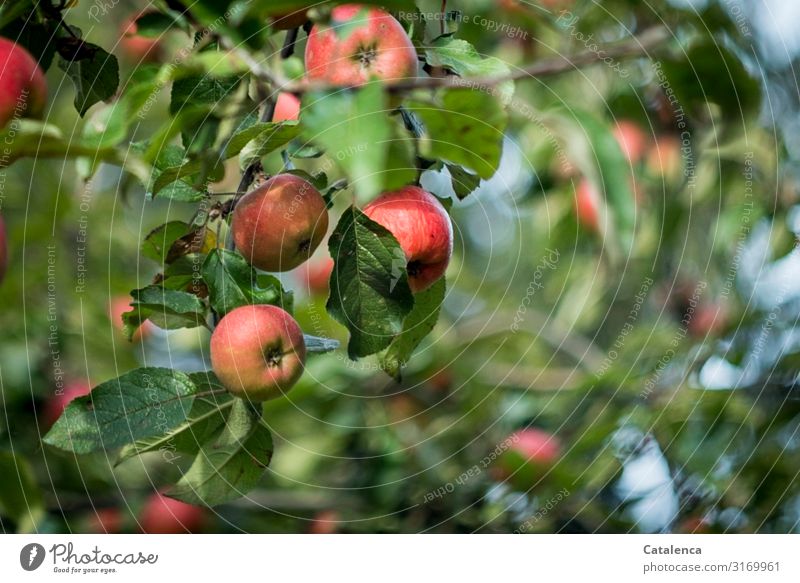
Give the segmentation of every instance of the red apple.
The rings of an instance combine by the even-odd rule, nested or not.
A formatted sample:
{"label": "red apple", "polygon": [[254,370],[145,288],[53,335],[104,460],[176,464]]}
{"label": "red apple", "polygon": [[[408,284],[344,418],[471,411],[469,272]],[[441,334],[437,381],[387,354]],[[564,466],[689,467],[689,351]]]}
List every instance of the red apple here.
{"label": "red apple", "polygon": [[497,460],[497,465],[493,475],[497,478],[510,480],[517,487],[526,489],[538,481],[558,460],[561,456],[561,444],[556,437],[542,430],[534,428],[527,428],[514,433],[498,447],[502,450]]}
{"label": "red apple", "polygon": [[159,38],[143,36],[138,34],[137,19],[144,15],[143,13],[128,17],[120,26],[120,44],[122,48],[124,56],[134,63],[156,63],[161,60],[162,52],[161,41]]}
{"label": "red apple", "polygon": [[663,136],[656,139],[649,151],[646,162],[648,168],[655,176],[659,176],[667,178],[674,178],[680,175],[681,169],[683,164],[680,140],[675,136]]}
{"label": "red apple", "polygon": [[361,85],[373,79],[388,81],[417,76],[418,60],[416,50],[401,24],[388,13],[377,8],[356,4],[347,4],[333,8],[331,26],[315,24],[309,36],[305,54],[306,71],[309,79],[345,86]]}
{"label": "red apple", "polygon": [[315,295],[322,296],[327,294],[329,290],[329,282],[334,266],[334,261],[327,253],[324,257],[314,258],[301,266],[299,276],[304,282],[309,295]]}
{"label": "red apple", "polygon": [[580,224],[593,231],[599,231],[600,211],[602,201],[602,197],[596,188],[588,179],[584,178],[580,182],[576,190],[575,199],[577,219]]}
{"label": "red apple", "polygon": [[294,121],[298,120],[301,106],[301,101],[296,95],[286,92],[282,92],[278,95],[272,121],[274,122],[289,121]]}
{"label": "red apple", "polygon": [[3,280],[7,270],[8,258],[7,237],[5,224],[1,214],[0,216],[0,284]]}
{"label": "red apple", "polygon": [[728,320],[728,313],[723,305],[704,303],[696,307],[688,324],[688,330],[691,335],[696,338],[704,338],[708,336],[714,337],[726,328]]}
{"label": "red apple", "polygon": [[425,290],[442,277],[447,269],[453,250],[453,230],[449,216],[436,197],[416,186],[408,186],[396,191],[383,194],[365,207],[364,214],[390,231],[398,241],[405,255],[409,281],[412,292],[416,293]]}
{"label": "red apple", "polygon": [[168,497],[160,493],[155,493],[147,499],[139,520],[142,531],[147,534],[179,534],[196,532],[202,529],[206,516],[203,508],[187,504]]}
{"label": "red apple", "polygon": [[93,534],[115,534],[121,532],[123,525],[123,517],[121,511],[116,507],[98,509],[87,516],[87,532]]}
{"label": "red apple", "polygon": [[634,122],[627,120],[619,120],[613,131],[614,136],[618,142],[623,153],[628,161],[632,164],[639,162],[643,158],[646,149],[647,139],[643,131]]}
{"label": "red apple", "polygon": [[236,247],[253,266],[266,271],[278,272],[289,271],[309,259],[325,236],[328,228],[328,213],[325,201],[317,190],[309,183],[296,175],[282,174],[268,180],[262,185],[244,196],[238,203],[233,213],[231,227]]}
{"label": "red apple", "polygon": [[302,331],[293,317],[280,308],[268,305],[249,305],[234,309],[222,318],[212,335],[210,349],[212,368],[222,383],[233,395],[257,402],[280,397],[290,390],[303,373],[306,349]]}
{"label": "red apple", "polygon": [[337,532],[337,528],[339,521],[339,514],[334,510],[325,510],[317,513],[314,517],[309,528],[309,534],[334,534]]}
{"label": "red apple", "polygon": [[46,105],[47,93],[47,85],[44,74],[33,56],[24,48],[8,39],[0,37],[0,128],[5,127],[14,117],[37,117],[42,114]]}

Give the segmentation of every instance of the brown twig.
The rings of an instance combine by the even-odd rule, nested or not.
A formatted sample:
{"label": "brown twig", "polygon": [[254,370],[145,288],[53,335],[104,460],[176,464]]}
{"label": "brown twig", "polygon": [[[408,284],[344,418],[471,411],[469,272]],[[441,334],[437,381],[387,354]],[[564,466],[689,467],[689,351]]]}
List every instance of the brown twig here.
{"label": "brown twig", "polygon": [[[550,76],[575,70],[581,67],[598,63],[606,59],[618,60],[643,56],[648,54],[670,38],[670,34],[665,28],[657,27],[648,30],[626,41],[599,47],[595,50],[588,50],[569,56],[560,56],[543,59],[537,62],[515,70],[508,74],[478,77],[462,77],[452,76],[402,79],[386,86],[387,92],[400,93],[420,89],[428,89],[470,87],[492,87],[504,82]],[[341,86],[333,86],[323,83],[302,81],[280,85],[282,90],[297,94],[313,91],[341,90]],[[259,67],[252,70],[255,75],[260,77],[260,71],[264,69]],[[265,81],[272,83],[276,80],[270,75]]]}

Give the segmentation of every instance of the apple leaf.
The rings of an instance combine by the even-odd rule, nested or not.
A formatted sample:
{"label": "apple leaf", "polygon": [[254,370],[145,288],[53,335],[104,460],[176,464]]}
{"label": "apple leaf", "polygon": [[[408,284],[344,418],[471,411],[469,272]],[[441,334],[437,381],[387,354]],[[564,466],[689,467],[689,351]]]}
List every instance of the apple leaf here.
{"label": "apple leaf", "polygon": [[176,241],[190,232],[190,226],[186,223],[182,221],[170,221],[154,229],[146,235],[141,245],[140,251],[143,256],[153,260],[160,264],[163,264],[170,249]]}
{"label": "apple leaf", "polygon": [[96,386],[89,395],[75,399],[67,406],[61,416],[43,439],[45,443],[61,449],[80,454],[113,449],[141,439],[163,434],[184,421],[192,407],[196,386],[187,374],[178,371],[161,368],[141,368]]}
{"label": "apple leaf", "polygon": [[100,47],[90,43],[82,42],[80,50],[70,59],[66,59],[62,56],[57,63],[59,67],[72,81],[75,88],[74,106],[82,117],[92,105],[110,98],[116,93],[119,83],[119,67],[116,57],[108,53]]}
{"label": "apple leaf", "polygon": [[[354,91],[316,92],[305,95],[303,101],[303,136],[308,142],[312,142],[325,150],[329,158],[337,163],[355,189],[360,201],[370,200],[385,190],[395,189],[414,180],[416,171],[411,150],[395,139],[395,121],[389,118],[385,92],[379,83],[371,83]],[[386,169],[391,169],[387,176]]]}
{"label": "apple leaf", "polygon": [[162,329],[188,328],[206,325],[206,308],[201,300],[196,296],[190,293],[169,289],[159,285],[152,285],[141,289],[132,291],[132,310],[124,313],[122,317],[126,336],[130,340],[138,328],[148,319]]}
{"label": "apple leaf", "polygon": [[167,462],[176,463],[182,455],[196,455],[202,445],[211,439],[211,438],[225,422],[225,414],[234,402],[234,397],[226,391],[214,374],[210,372],[190,373],[189,377],[196,386],[196,396],[186,420],[160,435],[140,440],[123,447],[115,463],[117,465],[139,454],[158,451]]}
{"label": "apple leaf", "polygon": [[[490,77],[508,75],[511,71],[506,63],[495,57],[482,57],[469,42],[449,36],[442,36],[433,41],[426,49],[426,60],[430,66],[443,67],[462,77]],[[496,86],[496,90],[502,101],[506,103],[513,97],[514,83],[510,80]]]}
{"label": "apple leaf", "polygon": [[438,98],[430,100],[412,100],[406,105],[423,121],[425,132],[420,142],[422,153],[426,158],[443,160],[462,165],[484,179],[490,179],[498,169],[502,152],[503,137],[508,120],[507,115],[499,100],[490,94],[470,89],[457,88],[439,92]]}
{"label": "apple leaf", "polygon": [[390,376],[399,382],[401,378],[402,369],[410,358],[413,352],[427,335],[431,332],[437,323],[441,307],[446,291],[446,285],[445,278],[441,278],[429,288],[415,295],[415,302],[414,309],[404,320],[402,332],[393,339],[388,349],[380,359],[381,368]]}
{"label": "apple leaf", "polygon": [[[239,154],[239,163],[241,168],[245,168],[252,163],[273,152],[284,146],[300,135],[300,127],[297,122],[291,121],[287,122],[259,124],[263,127],[261,131],[241,148]],[[237,143],[233,149],[239,145]]]}
{"label": "apple leaf", "polygon": [[286,292],[277,278],[264,274],[260,274],[248,264],[239,253],[222,249],[214,249],[209,253],[202,270],[204,280],[209,290],[210,304],[218,315],[223,316],[237,307],[252,304],[267,304],[279,306],[288,311],[292,311],[293,296],[291,292]]}
{"label": "apple leaf", "polygon": [[453,189],[459,200],[463,200],[477,189],[480,185],[481,180],[480,177],[466,170],[460,166],[451,164],[444,164],[450,174]]}
{"label": "apple leaf", "polygon": [[241,399],[235,399],[226,422],[219,433],[200,448],[191,466],[172,489],[167,492],[168,496],[191,504],[212,506],[238,499],[257,485],[272,458],[273,446],[271,434],[253,405]]}
{"label": "apple leaf", "polygon": [[331,291],[327,306],[329,313],[350,331],[348,354],[354,359],[374,354],[387,347],[402,328],[404,319],[413,310],[414,300],[408,282],[405,256],[398,242],[388,230],[370,219],[356,207],[350,207],[343,214],[329,241],[329,251],[335,262],[331,280]]}

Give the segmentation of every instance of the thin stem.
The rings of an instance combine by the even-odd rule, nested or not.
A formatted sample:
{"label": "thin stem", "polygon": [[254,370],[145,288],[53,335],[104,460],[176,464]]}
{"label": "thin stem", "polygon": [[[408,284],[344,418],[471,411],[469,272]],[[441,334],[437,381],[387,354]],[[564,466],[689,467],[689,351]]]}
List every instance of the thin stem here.
{"label": "thin stem", "polygon": [[[644,56],[670,38],[669,31],[661,27],[654,27],[627,41],[599,47],[595,50],[587,50],[571,56],[560,56],[548,58],[515,70],[507,74],[501,75],[465,78],[451,75],[442,77],[422,77],[403,79],[386,86],[386,90],[392,93],[399,93],[422,89],[453,88],[464,87],[471,88],[492,87],[505,82],[550,76],[571,71],[609,59],[619,60]],[[324,83],[301,81],[281,85],[284,91],[299,94],[311,91],[342,90],[341,86],[334,86]],[[255,75],[260,76],[260,67],[252,70]],[[267,81],[275,79],[271,75]]]}
{"label": "thin stem", "polygon": [[441,9],[440,32],[441,36],[445,34],[445,23],[447,3],[447,0],[442,0]]}

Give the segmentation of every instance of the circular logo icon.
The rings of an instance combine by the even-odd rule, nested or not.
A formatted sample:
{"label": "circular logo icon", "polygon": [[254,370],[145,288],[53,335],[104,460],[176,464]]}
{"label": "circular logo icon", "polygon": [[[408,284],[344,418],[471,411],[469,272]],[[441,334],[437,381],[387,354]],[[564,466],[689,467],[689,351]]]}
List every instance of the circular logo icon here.
{"label": "circular logo icon", "polygon": [[23,547],[20,553],[20,563],[23,569],[27,571],[34,571],[42,565],[46,555],[44,547],[37,543],[30,543]]}

